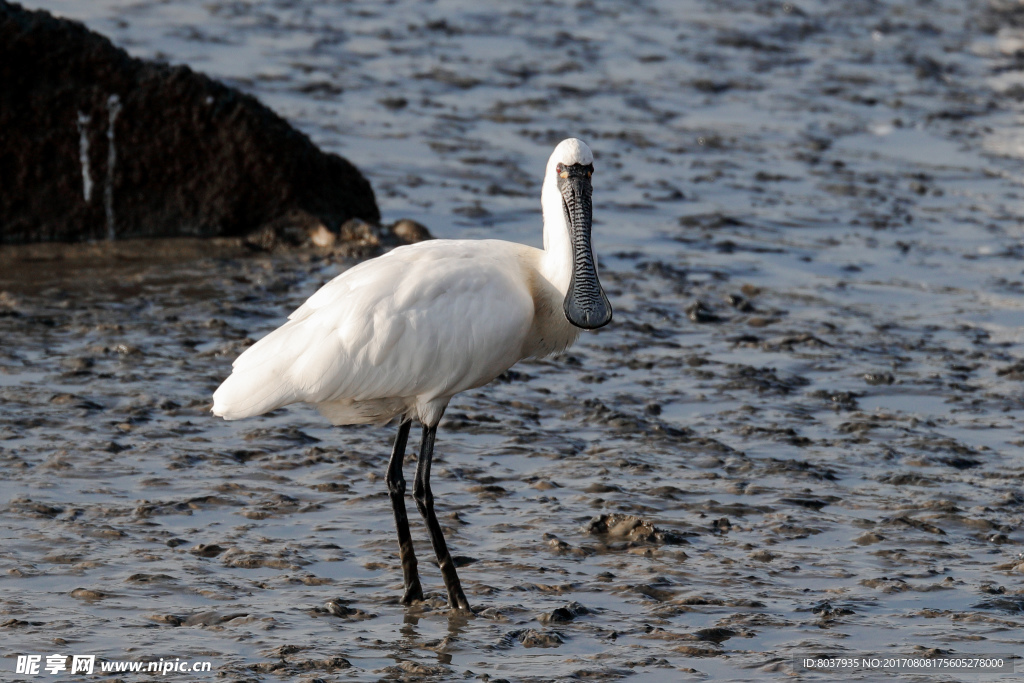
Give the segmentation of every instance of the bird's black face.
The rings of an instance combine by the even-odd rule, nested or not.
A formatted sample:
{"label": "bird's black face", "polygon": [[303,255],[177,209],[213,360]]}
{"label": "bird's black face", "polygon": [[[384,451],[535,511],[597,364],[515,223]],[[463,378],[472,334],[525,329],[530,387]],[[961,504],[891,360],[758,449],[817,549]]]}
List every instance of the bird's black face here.
{"label": "bird's black face", "polygon": [[609,323],[612,318],[612,307],[598,279],[591,241],[592,221],[592,183],[593,165],[574,164],[568,165],[558,164],[556,168],[558,188],[563,199],[563,209],[573,248],[573,266],[571,283],[563,303],[564,314],[572,325],[585,329],[597,329]]}

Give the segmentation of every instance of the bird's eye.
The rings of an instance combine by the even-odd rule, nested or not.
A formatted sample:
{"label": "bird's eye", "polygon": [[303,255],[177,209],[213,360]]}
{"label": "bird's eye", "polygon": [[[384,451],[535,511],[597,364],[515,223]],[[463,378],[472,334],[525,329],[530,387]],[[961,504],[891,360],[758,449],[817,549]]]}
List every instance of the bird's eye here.
{"label": "bird's eye", "polygon": [[564,168],[562,164],[561,163],[557,163],[556,168],[556,173],[560,175],[562,175]]}

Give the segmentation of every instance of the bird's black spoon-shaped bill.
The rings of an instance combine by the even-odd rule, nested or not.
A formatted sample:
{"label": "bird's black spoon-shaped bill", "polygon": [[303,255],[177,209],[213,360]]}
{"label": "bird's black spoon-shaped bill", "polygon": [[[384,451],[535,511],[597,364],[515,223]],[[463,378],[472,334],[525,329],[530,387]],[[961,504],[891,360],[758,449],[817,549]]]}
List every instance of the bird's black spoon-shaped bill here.
{"label": "bird's black spoon-shaped bill", "polygon": [[612,318],[612,307],[599,281],[591,241],[592,219],[592,187],[590,179],[593,167],[577,164],[565,168],[557,181],[563,200],[563,209],[573,248],[573,267],[571,283],[563,303],[564,314],[572,325],[585,329],[597,329],[609,323]]}

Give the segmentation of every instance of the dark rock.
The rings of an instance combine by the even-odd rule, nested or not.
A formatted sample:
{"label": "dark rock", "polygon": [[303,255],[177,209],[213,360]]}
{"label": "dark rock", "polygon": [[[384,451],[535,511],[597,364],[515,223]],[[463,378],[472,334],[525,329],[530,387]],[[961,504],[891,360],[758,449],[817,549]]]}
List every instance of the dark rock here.
{"label": "dark rock", "polygon": [[833,496],[825,496],[824,499],[797,497],[783,497],[778,502],[798,506],[817,511],[839,499]]}
{"label": "dark rock", "polygon": [[724,385],[724,388],[732,390],[749,390],[761,394],[788,395],[797,388],[810,384],[810,380],[801,376],[791,375],[779,375],[775,369],[766,367],[760,368],[743,365],[730,365],[729,370],[730,381]]}
{"label": "dark rock", "polygon": [[329,600],[321,607],[315,607],[310,613],[315,616],[328,615],[349,620],[363,620],[372,618],[377,615],[369,613],[357,608],[350,607],[347,600],[339,598]]}
{"label": "dark rock", "polygon": [[88,602],[98,601],[110,596],[108,594],[101,591],[83,588],[76,588],[69,593],[70,596],[74,598],[84,600]]}
{"label": "dark rock", "polygon": [[980,460],[969,457],[965,457],[958,455],[936,458],[935,460],[940,463],[944,464],[959,470],[963,470],[977,467],[983,464]]}
{"label": "dark rock", "polygon": [[338,236],[328,229],[319,218],[303,210],[293,210],[266,223],[246,236],[245,245],[258,250],[270,251],[279,246],[306,246],[310,244],[327,247],[333,246]]}
{"label": "dark rock", "polygon": [[886,537],[873,532],[865,532],[865,533],[852,540],[858,545],[865,546],[884,541]]}
{"label": "dark rock", "polygon": [[752,312],[756,310],[751,303],[744,297],[738,294],[727,294],[726,300],[730,306],[742,312]]}
{"label": "dark rock", "polygon": [[856,410],[858,407],[857,399],[863,395],[857,393],[848,391],[818,390],[809,394],[828,403],[836,410]]}
{"label": "dark rock", "polygon": [[611,539],[624,540],[634,544],[658,544],[675,545],[688,543],[682,535],[656,527],[650,522],[632,515],[614,514],[602,514],[592,518],[584,528],[584,532],[593,535],[605,535]]}
{"label": "dark rock", "polygon": [[182,619],[181,624],[187,626],[212,626],[221,624],[237,618],[244,618],[250,615],[246,612],[230,613],[227,614],[216,611],[208,611],[191,615]]}
{"label": "dark rock", "polygon": [[558,632],[550,631],[539,631],[532,629],[519,629],[506,634],[502,640],[502,644],[506,646],[512,645],[516,639],[525,647],[529,648],[533,647],[550,648],[558,647],[565,642]]}
{"label": "dark rock", "polygon": [[384,249],[418,242],[433,238],[425,226],[409,219],[402,219],[391,225],[382,225],[355,218],[345,221],[336,231],[329,228],[316,216],[301,210],[294,210],[281,217],[269,222],[245,238],[245,244],[252,249],[263,251],[272,251],[280,247],[316,247],[331,249],[353,258],[366,258],[380,254]]}
{"label": "dark rock", "polygon": [[340,228],[340,237],[347,242],[361,243],[370,246],[379,246],[384,235],[380,226],[376,225],[372,225],[366,221],[357,218],[346,221]]}
{"label": "dark rock", "polygon": [[936,482],[926,476],[916,473],[889,473],[879,477],[877,481],[897,486],[913,485],[918,486],[935,486]]}
{"label": "dark rock", "polygon": [[433,238],[428,229],[423,225],[411,219],[402,219],[391,225],[391,231],[397,239],[404,243],[415,243]]}
{"label": "dark rock", "polygon": [[580,616],[589,614],[590,610],[578,602],[574,601],[564,606],[545,613],[538,616],[538,620],[544,623],[550,623],[569,622]]}
{"label": "dark rock", "polygon": [[128,577],[126,581],[133,583],[142,584],[162,583],[175,582],[175,578],[166,574],[155,574],[137,573]]}
{"label": "dark rock", "polygon": [[[809,609],[813,614],[817,615],[823,619],[833,619],[840,616],[845,616],[855,614],[854,610],[848,608],[843,606],[833,607],[828,601],[823,601]],[[796,611],[804,611],[802,608]]]}
{"label": "dark rock", "polygon": [[1008,612],[1012,614],[1019,614],[1024,613],[1024,596],[1018,595],[1011,596],[986,600],[972,606],[972,609],[998,610]]}
{"label": "dark rock", "polygon": [[189,553],[202,557],[210,558],[218,556],[227,549],[217,544],[199,544],[190,549]]}
{"label": "dark rock", "polygon": [[979,28],[986,33],[993,34],[1003,28],[1018,28],[1024,26],[1024,6],[1012,0],[991,0],[987,3],[983,3],[980,7],[981,11],[973,18]]}
{"label": "dark rock", "polygon": [[997,375],[1010,380],[1020,381],[1024,380],[1024,359],[1008,366],[997,369]]}
{"label": "dark rock", "polygon": [[687,315],[692,322],[699,323],[714,323],[721,322],[722,318],[715,313],[701,301],[697,301],[689,306],[686,310]]}
{"label": "dark rock", "polygon": [[895,517],[883,518],[880,522],[883,526],[915,528],[930,533],[940,535],[945,535],[945,531],[934,525],[921,520],[904,515]]}
{"label": "dark rock", "polygon": [[334,231],[352,217],[378,222],[379,212],[369,182],[345,158],[321,152],[307,137],[253,98],[182,66],[175,67],[135,59],[82,25],[0,0],[0,243],[14,243],[164,236],[241,236],[296,211]]}
{"label": "dark rock", "polygon": [[349,607],[338,600],[329,600],[325,605],[325,609],[332,615],[340,617],[345,617],[354,615],[359,610]]}
{"label": "dark rock", "polygon": [[699,640],[702,641],[712,642],[717,644],[729,639],[737,635],[737,631],[728,628],[720,627],[713,627],[696,630],[693,635]]}

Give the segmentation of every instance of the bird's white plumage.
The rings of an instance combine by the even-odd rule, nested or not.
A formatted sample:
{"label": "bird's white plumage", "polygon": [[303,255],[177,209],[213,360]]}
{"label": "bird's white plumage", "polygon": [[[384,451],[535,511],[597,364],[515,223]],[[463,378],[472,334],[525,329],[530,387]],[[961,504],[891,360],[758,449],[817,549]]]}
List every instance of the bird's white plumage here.
{"label": "bird's white plumage", "polygon": [[435,240],[402,247],[349,269],[320,289],[289,317],[289,321],[248,349],[234,362],[232,375],[215,391],[213,412],[230,420],[257,415],[294,402],[310,402],[335,424],[380,423],[399,415],[419,418],[424,424],[437,424],[452,395],[487,383],[524,358],[560,351],[575,341],[580,331],[565,320],[561,307],[571,273],[571,249],[560,203],[555,211],[548,197],[556,164],[593,163],[592,153],[581,140],[563,140],[549,159],[542,198],[545,226],[545,250],[497,240]]}
{"label": "bird's white plumage", "polygon": [[549,165],[560,163],[567,165],[580,164],[585,165],[589,165],[593,163],[594,159],[592,152],[588,146],[582,141],[576,138],[569,138],[559,143],[553,152],[549,160]]}

